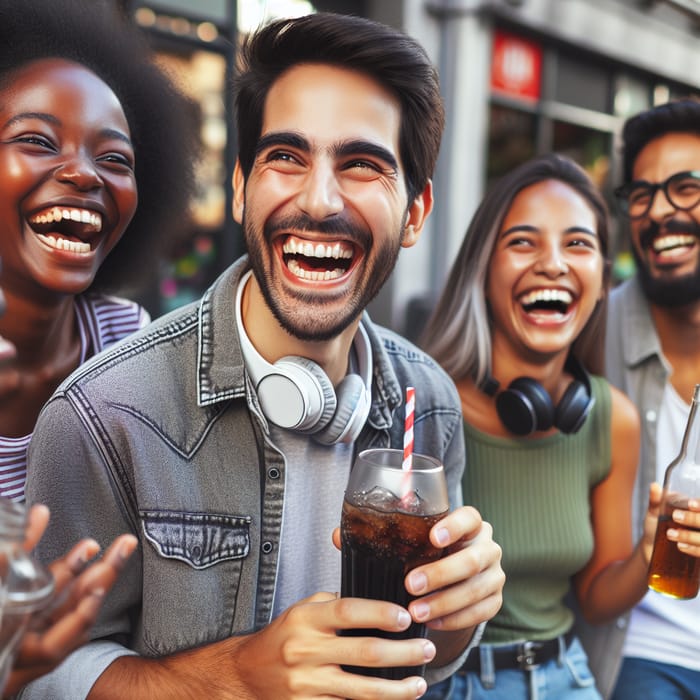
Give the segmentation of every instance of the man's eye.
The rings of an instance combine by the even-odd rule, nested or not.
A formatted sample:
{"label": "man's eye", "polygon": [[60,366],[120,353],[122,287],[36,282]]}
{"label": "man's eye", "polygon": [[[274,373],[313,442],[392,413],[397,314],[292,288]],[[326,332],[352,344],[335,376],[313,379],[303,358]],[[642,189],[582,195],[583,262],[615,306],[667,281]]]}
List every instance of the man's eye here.
{"label": "man's eye", "polygon": [[629,196],[629,201],[632,203],[640,203],[648,201],[650,194],[650,190],[647,188],[639,188],[632,191]]}
{"label": "man's eye", "polygon": [[296,158],[288,152],[282,151],[271,151],[266,157],[267,162],[276,161],[281,161],[296,162]]}
{"label": "man's eye", "polygon": [[370,169],[376,171],[381,171],[382,169],[374,163],[364,160],[353,160],[346,164],[345,168]]}

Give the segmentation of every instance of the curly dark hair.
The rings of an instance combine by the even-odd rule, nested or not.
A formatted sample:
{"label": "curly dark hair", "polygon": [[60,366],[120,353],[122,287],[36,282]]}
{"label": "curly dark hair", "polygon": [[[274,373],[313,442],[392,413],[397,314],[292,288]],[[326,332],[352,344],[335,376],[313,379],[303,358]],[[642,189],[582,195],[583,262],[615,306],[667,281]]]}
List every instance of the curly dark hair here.
{"label": "curly dark hair", "polygon": [[256,147],[261,133],[264,104],[270,87],[288,69],[301,63],[318,63],[334,65],[368,75],[397,97],[401,105],[400,154],[404,168],[409,203],[419,194],[432,176],[439,150],[444,124],[444,109],[437,72],[423,48],[413,38],[382,24],[360,17],[330,13],[317,13],[298,18],[277,20],[249,35],[243,44],[235,83],[239,157],[243,173],[247,179],[253,164]]}
{"label": "curly dark hair", "polygon": [[693,98],[685,98],[659,105],[637,114],[626,121],[622,131],[623,145],[623,172],[624,182],[631,182],[635,162],[642,149],[652,140],[668,133],[676,133],[683,132],[700,134],[700,100]]}
{"label": "curly dark hair", "polygon": [[90,289],[105,292],[138,287],[152,268],[162,245],[186,221],[191,192],[196,145],[191,118],[193,114],[191,102],[179,92],[169,78],[155,63],[145,35],[110,4],[99,0],[0,0],[0,86],[7,85],[14,71],[33,61],[49,58],[60,58],[76,62],[91,70],[112,89],[121,103],[128,122],[136,157],[136,179],[139,201],[136,212],[121,240],[102,265]]}

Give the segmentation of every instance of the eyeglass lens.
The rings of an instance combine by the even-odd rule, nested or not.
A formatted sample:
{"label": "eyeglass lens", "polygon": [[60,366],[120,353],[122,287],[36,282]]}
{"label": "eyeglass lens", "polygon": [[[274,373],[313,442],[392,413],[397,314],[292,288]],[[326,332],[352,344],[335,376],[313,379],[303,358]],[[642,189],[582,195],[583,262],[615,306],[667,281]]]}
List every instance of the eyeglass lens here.
{"label": "eyeglass lens", "polygon": [[631,218],[639,218],[647,214],[651,207],[655,196],[658,190],[663,190],[668,201],[679,210],[687,210],[696,206],[700,201],[700,172],[682,172],[675,174],[662,183],[653,184],[647,183],[639,183],[630,190],[627,199],[627,210]]}

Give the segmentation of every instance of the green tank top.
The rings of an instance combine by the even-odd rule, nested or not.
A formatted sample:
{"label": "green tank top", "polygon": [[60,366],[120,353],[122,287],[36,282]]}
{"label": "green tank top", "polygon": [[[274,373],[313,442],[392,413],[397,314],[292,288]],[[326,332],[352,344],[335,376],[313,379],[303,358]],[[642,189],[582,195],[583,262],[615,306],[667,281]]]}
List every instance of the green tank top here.
{"label": "green tank top", "polygon": [[493,527],[493,538],[503,549],[502,565],[506,575],[502,609],[486,626],[483,642],[501,644],[527,639],[536,640],[553,638],[569,630],[574,616],[562,601],[570,587],[570,577],[583,568],[593,552],[593,536],[590,518],[590,490],[609,474],[611,459],[611,397],[609,385],[603,378],[593,376],[590,381],[595,403],[580,432],[567,435],[559,432],[539,439],[505,438],[490,436],[464,423],[467,463],[462,483],[465,503],[474,505]]}

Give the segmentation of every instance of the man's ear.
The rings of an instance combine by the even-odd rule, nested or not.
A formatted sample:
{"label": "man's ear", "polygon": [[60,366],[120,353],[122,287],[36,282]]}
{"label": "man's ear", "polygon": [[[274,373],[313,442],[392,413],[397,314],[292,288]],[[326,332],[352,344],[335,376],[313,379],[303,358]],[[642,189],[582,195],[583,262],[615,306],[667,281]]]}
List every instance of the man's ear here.
{"label": "man's ear", "polygon": [[432,210],[433,206],[433,202],[432,181],[429,179],[424,189],[414,200],[409,208],[403,234],[401,245],[406,248],[411,247],[418,241],[425,222]]}
{"label": "man's ear", "polygon": [[245,181],[242,169],[239,160],[236,158],[232,179],[233,193],[232,210],[233,218],[237,223],[242,224],[245,199]]}

